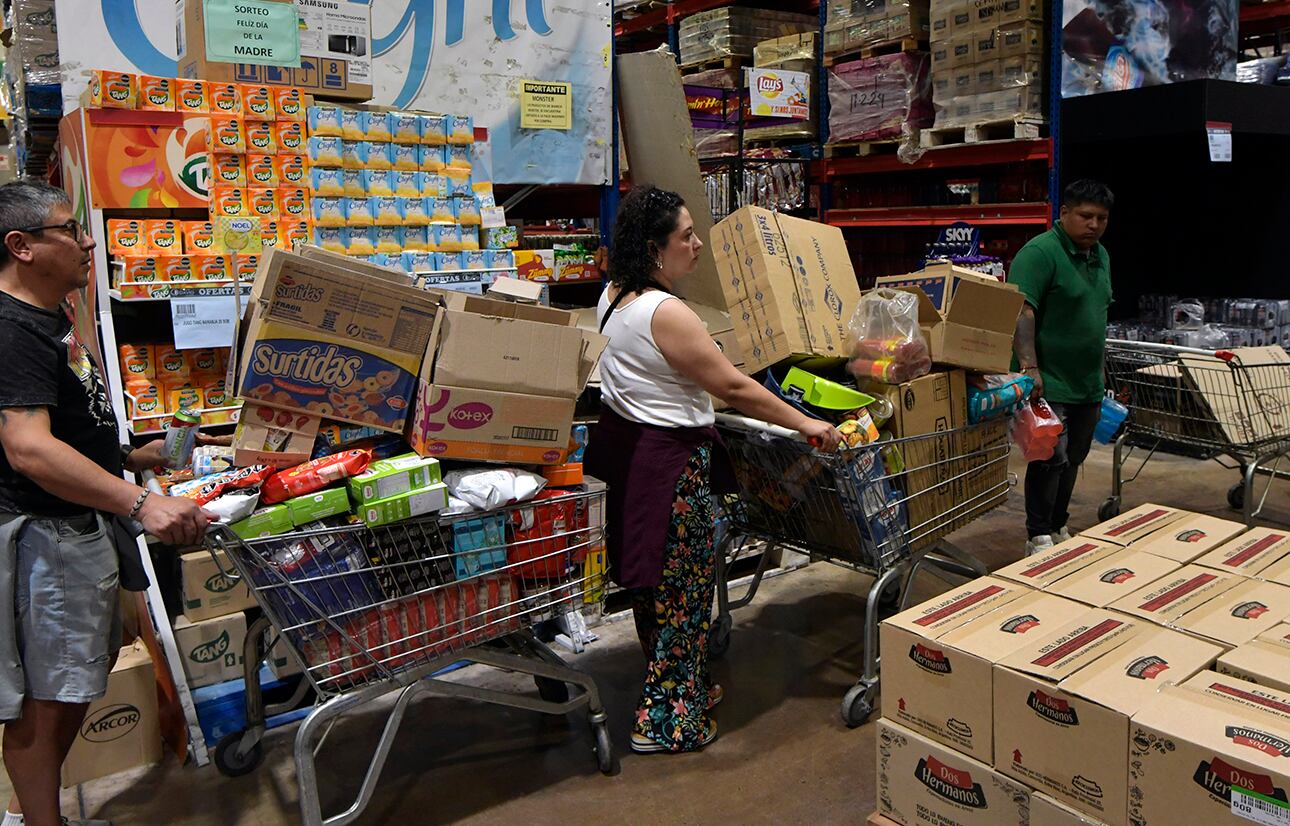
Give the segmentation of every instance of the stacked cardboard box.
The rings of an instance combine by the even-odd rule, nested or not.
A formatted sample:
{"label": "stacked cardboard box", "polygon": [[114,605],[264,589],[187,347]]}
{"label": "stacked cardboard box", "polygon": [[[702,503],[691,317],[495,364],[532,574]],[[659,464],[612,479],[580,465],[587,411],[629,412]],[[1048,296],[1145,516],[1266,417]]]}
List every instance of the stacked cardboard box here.
{"label": "stacked cardboard box", "polygon": [[906,40],[927,41],[930,31],[930,10],[928,0],[830,0],[828,12],[828,22],[825,28],[825,54],[840,54],[891,41]]}
{"label": "stacked cardboard box", "polygon": [[681,21],[679,29],[679,44],[681,63],[686,66],[703,63],[710,60],[732,57],[751,58],[756,44],[764,40],[815,30],[819,26],[816,16],[750,8],[731,7],[718,9],[689,16]]}
{"label": "stacked cardboard box", "polygon": [[1038,0],[990,0],[970,3],[965,0],[933,0],[931,7],[931,50],[933,99],[937,109],[937,127],[954,126],[1043,113],[1042,85],[1043,77],[1044,5]]}
{"label": "stacked cardboard box", "polygon": [[744,142],[781,138],[813,139],[817,133],[818,118],[817,97],[817,35],[815,31],[762,41],[754,49],[754,67],[806,73],[809,77],[810,117],[806,120],[790,120],[778,125],[750,127],[744,130]]}
{"label": "stacked cardboard box", "polygon": [[932,107],[928,53],[915,51],[879,56],[836,64],[829,74],[829,126],[830,142],[875,141],[910,139],[917,141],[919,130],[932,125],[934,114]]}

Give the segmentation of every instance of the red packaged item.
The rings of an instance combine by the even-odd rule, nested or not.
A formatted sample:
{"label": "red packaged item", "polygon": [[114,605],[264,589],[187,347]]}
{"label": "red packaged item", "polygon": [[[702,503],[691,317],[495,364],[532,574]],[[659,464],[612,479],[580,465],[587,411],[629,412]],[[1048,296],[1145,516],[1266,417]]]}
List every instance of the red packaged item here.
{"label": "red packaged item", "polygon": [[310,461],[277,473],[266,480],[261,491],[261,504],[273,504],[317,491],[332,484],[365,471],[373,458],[370,450],[351,450]]}
{"label": "red packaged item", "polygon": [[444,653],[464,647],[462,636],[462,602],[459,592],[461,588],[449,586],[438,591],[439,615],[441,620],[440,653]]}
{"label": "red packaged item", "polygon": [[1011,425],[1011,434],[1014,442],[1018,445],[1027,461],[1044,461],[1051,459],[1064,428],[1063,424],[1045,400],[1041,399],[1024,406],[1014,415]]}
{"label": "red packaged item", "polygon": [[169,496],[181,496],[193,499],[200,505],[204,505],[224,494],[236,489],[251,487],[265,481],[273,472],[273,468],[262,465],[257,465],[228,471],[173,485],[168,490]]}
{"label": "red packaged item", "polygon": [[518,509],[511,514],[512,536],[507,552],[507,561],[512,574],[523,579],[556,579],[566,575],[571,564],[585,558],[586,548],[581,548],[572,554],[568,553],[570,537],[576,526],[576,505],[567,492],[543,490],[533,499],[534,504],[553,499],[565,500]]}

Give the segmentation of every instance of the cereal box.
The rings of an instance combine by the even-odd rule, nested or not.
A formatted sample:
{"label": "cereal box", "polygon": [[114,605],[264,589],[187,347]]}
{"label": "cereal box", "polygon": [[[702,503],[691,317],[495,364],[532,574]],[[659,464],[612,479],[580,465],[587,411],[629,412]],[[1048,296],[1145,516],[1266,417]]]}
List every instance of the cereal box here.
{"label": "cereal box", "polygon": [[244,154],[247,146],[243,120],[240,115],[213,115],[210,119],[210,129],[207,134],[208,146],[212,152]]}
{"label": "cereal box", "polygon": [[208,221],[185,221],[180,223],[183,242],[183,249],[186,254],[208,253],[214,250],[214,238],[213,225]]}
{"label": "cereal box", "polygon": [[395,173],[389,170],[362,170],[360,173],[364,188],[364,194],[371,196],[391,196],[396,194],[393,182]]}
{"label": "cereal box", "polygon": [[274,99],[274,105],[278,121],[286,121],[301,122],[307,119],[304,104],[304,93],[297,87],[282,87],[276,86],[272,88]]}
{"label": "cereal box", "polygon": [[91,73],[89,92],[91,106],[97,108],[113,108],[132,109],[136,107],[137,91],[137,77],[129,73],[100,70],[95,70]]}
{"label": "cereal box", "polygon": [[230,266],[228,256],[221,254],[211,254],[213,255],[190,256],[193,260],[195,274],[199,280],[216,281],[228,281],[230,277]]}
{"label": "cereal box", "polygon": [[161,281],[169,282],[188,282],[194,280],[195,275],[191,258],[183,255],[157,256],[157,264]]}
{"label": "cereal box", "polygon": [[207,81],[201,80],[179,78],[174,80],[174,93],[177,110],[190,114],[206,114],[210,112],[210,85]]}
{"label": "cereal box", "polygon": [[448,500],[447,487],[442,482],[416,490],[403,493],[387,498],[364,503],[358,510],[359,517],[370,527],[387,524],[441,510],[447,506]]}
{"label": "cereal box", "polygon": [[441,146],[448,143],[448,117],[440,115],[420,115],[421,142],[426,145]]}
{"label": "cereal box", "polygon": [[445,169],[448,150],[447,146],[421,146],[418,156],[420,170],[433,173],[441,172]]}
{"label": "cereal box", "polygon": [[241,117],[243,109],[240,87],[236,84],[228,83],[210,83],[210,104],[212,114]]}
{"label": "cereal box", "polygon": [[445,115],[444,120],[448,143],[456,145],[468,145],[474,143],[474,128],[472,115]]}
{"label": "cereal box", "polygon": [[270,121],[276,120],[276,113],[273,90],[270,86],[247,84],[241,84],[240,89],[242,100],[242,111],[247,120]]}
{"label": "cereal box", "polygon": [[265,121],[248,121],[244,124],[246,140],[247,152],[253,152],[267,154],[276,154],[278,150],[277,133],[276,123]]}
{"label": "cereal box", "polygon": [[215,153],[210,156],[210,162],[212,181],[215,186],[231,186],[240,187],[247,185],[247,172],[245,156],[239,154],[223,153]]}
{"label": "cereal box", "polygon": [[389,143],[392,139],[391,119],[388,112],[374,112],[364,111],[360,119],[364,132],[364,139],[373,142]]}
{"label": "cereal box", "polygon": [[349,231],[347,227],[316,226],[312,227],[312,244],[330,252],[346,253],[349,245]]}
{"label": "cereal box", "polygon": [[362,120],[363,111],[352,109],[340,108],[341,137],[348,141],[361,141],[366,139],[366,130]]}
{"label": "cereal box", "polygon": [[179,222],[167,219],[145,220],[144,225],[146,251],[152,254],[171,254],[179,252],[181,248]]}
{"label": "cereal box", "polygon": [[245,156],[246,166],[245,183],[251,186],[268,187],[277,186],[279,182],[274,155],[262,154],[249,154]]}
{"label": "cereal box", "polygon": [[415,171],[420,168],[420,158],[421,146],[409,144],[391,144],[389,156],[392,169]]}
{"label": "cereal box", "polygon": [[279,215],[278,190],[274,188],[262,187],[250,187],[247,191],[246,203],[251,216],[261,218],[275,218]]}
{"label": "cereal box", "polygon": [[312,222],[315,227],[342,227],[347,225],[346,206],[347,199],[336,197],[313,196],[310,201],[312,216]]}
{"label": "cereal box", "polygon": [[142,378],[150,379],[155,378],[155,350],[152,344],[127,344],[118,345],[118,350],[123,380],[127,382],[133,379]]}
{"label": "cereal box", "polygon": [[113,219],[107,221],[107,226],[109,242],[109,252],[113,255],[133,255],[147,251],[147,243],[144,234],[144,225],[141,221],[129,219]]}
{"label": "cereal box", "polygon": [[138,80],[138,87],[137,108],[142,110],[163,111],[171,111],[175,110],[174,87],[174,82],[172,78],[147,75],[139,75]]}
{"label": "cereal box", "polygon": [[275,168],[275,173],[279,183],[283,185],[305,185],[307,181],[307,169],[305,157],[300,155],[278,153],[280,154],[273,156]]}
{"label": "cereal box", "polygon": [[287,250],[294,250],[297,244],[309,244],[311,235],[310,226],[306,221],[289,221],[284,219],[279,221],[279,227],[280,237],[278,246]]}
{"label": "cereal box", "polygon": [[391,139],[394,143],[403,144],[416,144],[422,142],[420,117],[416,113],[402,112],[390,112],[389,127],[391,131]]}
{"label": "cereal box", "polygon": [[305,145],[305,131],[303,125],[297,121],[278,121],[275,125],[275,132],[279,152],[296,153],[302,151]]}
{"label": "cereal box", "polygon": [[318,136],[311,134],[306,143],[307,150],[306,154],[311,166],[338,167],[343,166],[343,148],[341,139],[337,136]]}
{"label": "cereal box", "polygon": [[249,217],[246,189],[239,187],[217,187],[212,188],[210,210],[213,217]]}

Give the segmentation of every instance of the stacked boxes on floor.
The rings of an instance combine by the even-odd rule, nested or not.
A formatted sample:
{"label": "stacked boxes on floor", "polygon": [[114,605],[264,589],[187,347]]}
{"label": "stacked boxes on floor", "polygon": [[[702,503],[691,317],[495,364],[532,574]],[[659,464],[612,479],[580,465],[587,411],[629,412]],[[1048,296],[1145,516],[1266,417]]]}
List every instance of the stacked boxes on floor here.
{"label": "stacked boxes on floor", "polygon": [[936,127],[951,127],[1023,116],[1043,115],[1044,5],[1038,0],[995,0],[979,3],[962,0],[931,0],[931,57],[933,98],[937,112]]}
{"label": "stacked boxes on floor", "polygon": [[765,40],[817,30],[819,19],[815,16],[751,8],[729,7],[692,15],[681,20],[679,31],[680,64],[687,66],[724,58],[751,58],[755,44]]}
{"label": "stacked boxes on floor", "polygon": [[1290,772],[1282,763],[1290,748],[1290,638],[1290,586],[1290,532],[1262,528],[1246,531],[1245,525],[1150,503],[889,619],[882,625],[883,699],[877,742],[879,812],[906,826],[918,823],[993,824],[1055,823],[1154,826],[1159,824],[1275,822],[1286,814]]}
{"label": "stacked boxes on floor", "polygon": [[824,49],[826,55],[841,54],[892,41],[913,40],[926,43],[930,32],[930,10],[928,0],[829,0]]}

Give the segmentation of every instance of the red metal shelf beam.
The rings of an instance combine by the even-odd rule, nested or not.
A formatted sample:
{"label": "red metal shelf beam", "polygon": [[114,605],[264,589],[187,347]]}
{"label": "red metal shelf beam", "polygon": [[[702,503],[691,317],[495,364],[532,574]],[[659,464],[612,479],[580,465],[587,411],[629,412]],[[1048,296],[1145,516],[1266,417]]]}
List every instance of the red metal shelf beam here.
{"label": "red metal shelf beam", "polygon": [[826,214],[826,223],[841,227],[942,227],[961,221],[982,225],[1046,225],[1051,217],[1050,206],[1046,202],[978,205],[921,206],[829,210]]}
{"label": "red metal shelf beam", "polygon": [[1246,5],[1241,5],[1239,12],[1239,20],[1242,24],[1269,20],[1290,17],[1290,0],[1274,0],[1270,2]]}
{"label": "red metal shelf beam", "polygon": [[893,154],[873,155],[864,157],[824,159],[818,162],[819,177],[832,178],[854,175],[953,168],[1034,161],[1049,161],[1051,154],[1051,140],[1044,139],[969,144],[948,148],[928,150],[916,163],[906,164]]}

